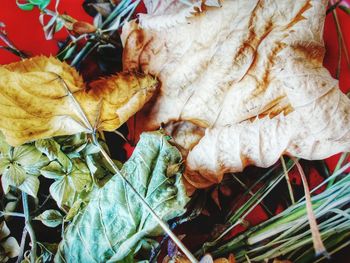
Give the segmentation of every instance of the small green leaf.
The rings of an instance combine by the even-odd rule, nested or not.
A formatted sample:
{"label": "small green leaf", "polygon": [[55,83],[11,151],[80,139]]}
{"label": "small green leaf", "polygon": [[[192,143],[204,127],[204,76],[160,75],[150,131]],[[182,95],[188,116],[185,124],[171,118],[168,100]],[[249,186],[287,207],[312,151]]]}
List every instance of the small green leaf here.
{"label": "small green leaf", "polygon": [[50,3],[51,0],[42,0],[40,4],[39,3],[39,8],[42,10],[46,8]]}
{"label": "small green leaf", "polygon": [[13,160],[17,162],[23,166],[27,166],[32,165],[38,162],[42,156],[42,153],[36,149],[37,148],[33,145],[24,145],[16,147],[15,147],[13,151]]}
{"label": "small green leaf", "polygon": [[78,201],[75,201],[73,205],[70,209],[65,217],[65,221],[69,221],[73,220],[73,219],[77,214],[80,210],[83,203],[84,202],[80,199],[76,200]]}
{"label": "small green leaf", "polygon": [[45,211],[37,217],[35,218],[38,220],[39,220],[45,225],[53,228],[58,226],[63,223],[63,218],[62,214],[59,211],[51,209]]}
{"label": "small green leaf", "polygon": [[34,5],[38,5],[43,1],[41,0],[26,0],[30,2],[29,3],[33,4]]}
{"label": "small green leaf", "polygon": [[47,166],[40,171],[45,177],[56,180],[50,187],[50,192],[53,198],[57,203],[59,207],[67,206],[71,208],[78,196],[81,192],[86,191],[90,191],[92,180],[89,170],[85,163],[78,159],[73,159],[72,162],[73,163],[71,173],[65,173],[60,165],[56,161],[52,162]]}
{"label": "small green leaf", "polygon": [[61,207],[64,205],[72,206],[74,202],[75,197],[75,193],[74,190],[69,183],[68,179],[65,175],[64,178],[55,182],[51,184],[50,189],[50,193],[55,201],[56,201],[58,206]]}
{"label": "small green leaf", "polygon": [[29,175],[26,179],[18,188],[24,192],[34,197],[36,197],[38,192],[40,183],[39,179],[35,176]]}
{"label": "small green leaf", "polygon": [[71,57],[76,49],[76,45],[75,44],[69,48],[65,54],[63,58],[63,60],[67,60],[67,59],[71,58]]}
{"label": "small green leaf", "polygon": [[18,2],[20,1],[16,0],[16,3],[18,7],[22,10],[26,11],[30,11],[33,10],[34,6],[33,4],[27,3],[20,3]]}
{"label": "small green leaf", "polygon": [[62,166],[56,161],[52,161],[50,164],[42,168],[40,171],[43,176],[50,179],[54,179],[56,180],[61,179],[62,176],[64,176],[64,171],[63,173]]}
{"label": "small green leaf", "polygon": [[14,164],[15,165],[10,165],[8,169],[4,171],[1,179],[4,192],[5,192],[5,194],[9,192],[10,188],[10,186],[18,187],[26,180],[27,176],[24,169]]}
{"label": "small green leaf", "polygon": [[59,32],[64,26],[65,25],[63,20],[59,18],[58,18],[56,22],[55,32]]}

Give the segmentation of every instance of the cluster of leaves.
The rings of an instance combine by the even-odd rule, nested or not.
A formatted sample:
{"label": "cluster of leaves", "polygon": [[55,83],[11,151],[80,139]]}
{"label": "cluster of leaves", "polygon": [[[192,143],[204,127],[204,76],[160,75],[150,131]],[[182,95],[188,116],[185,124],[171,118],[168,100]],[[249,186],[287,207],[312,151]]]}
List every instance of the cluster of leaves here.
{"label": "cluster of leaves", "polygon": [[113,173],[102,157],[99,153],[99,149],[88,139],[86,134],[81,134],[70,136],[64,136],[51,139],[39,140],[33,143],[23,145],[16,147],[9,146],[1,134],[0,141],[0,171],[2,175],[1,179],[4,192],[6,195],[10,190],[10,186],[15,187],[32,196],[37,197],[40,182],[38,177],[41,175],[47,178],[55,180],[50,187],[50,193],[53,198],[62,209],[67,209],[73,206],[74,202],[81,199],[82,196],[86,196],[94,187],[101,187],[107,179],[111,177]]}

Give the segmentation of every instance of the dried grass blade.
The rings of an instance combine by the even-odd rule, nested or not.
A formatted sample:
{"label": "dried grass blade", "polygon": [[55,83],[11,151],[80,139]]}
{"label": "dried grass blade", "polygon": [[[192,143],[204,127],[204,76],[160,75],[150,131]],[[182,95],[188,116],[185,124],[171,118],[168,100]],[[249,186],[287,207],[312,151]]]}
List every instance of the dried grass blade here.
{"label": "dried grass blade", "polygon": [[305,197],[307,214],[311,232],[316,256],[323,254],[324,256],[328,257],[328,254],[322,240],[313,210],[311,201],[311,197],[309,188],[306,177],[302,168],[300,164],[296,158],[292,157],[291,157],[293,161],[294,161],[299,172],[303,183],[305,193]]}
{"label": "dried grass blade", "polygon": [[282,155],[281,158],[280,158],[283,169],[287,184],[292,204],[295,204],[295,200],[294,198],[293,191],[290,180],[288,172],[285,161]]}

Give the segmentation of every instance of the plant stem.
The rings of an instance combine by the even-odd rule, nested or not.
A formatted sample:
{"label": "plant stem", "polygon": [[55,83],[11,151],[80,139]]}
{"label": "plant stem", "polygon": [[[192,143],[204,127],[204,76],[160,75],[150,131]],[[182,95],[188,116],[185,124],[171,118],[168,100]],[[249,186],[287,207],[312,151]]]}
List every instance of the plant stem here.
{"label": "plant stem", "polygon": [[31,223],[31,217],[29,211],[28,196],[26,193],[22,192],[22,199],[23,207],[25,218],[25,227],[27,230],[29,234],[31,241],[31,252],[30,257],[31,263],[35,263],[36,261],[37,247],[37,243],[35,233]]}
{"label": "plant stem", "polygon": [[7,35],[4,31],[0,30],[0,39],[6,44],[6,48],[5,46],[0,46],[0,48],[2,48],[12,53],[17,56],[18,56],[23,59],[27,58],[28,56],[28,55],[16,48],[16,47],[10,40]]}
{"label": "plant stem", "polygon": [[288,173],[288,172],[285,161],[283,156],[280,157],[282,158],[280,158],[283,169],[287,184],[289,193],[291,200],[292,204],[295,204],[295,200],[294,198],[293,191],[290,180]]}
{"label": "plant stem", "polygon": [[23,229],[21,240],[20,249],[20,250],[16,263],[21,263],[23,259],[25,247],[26,239],[28,232],[25,226]]}
{"label": "plant stem", "polygon": [[21,213],[13,212],[8,212],[0,211],[0,216],[5,216],[20,217],[25,217],[25,215]]}

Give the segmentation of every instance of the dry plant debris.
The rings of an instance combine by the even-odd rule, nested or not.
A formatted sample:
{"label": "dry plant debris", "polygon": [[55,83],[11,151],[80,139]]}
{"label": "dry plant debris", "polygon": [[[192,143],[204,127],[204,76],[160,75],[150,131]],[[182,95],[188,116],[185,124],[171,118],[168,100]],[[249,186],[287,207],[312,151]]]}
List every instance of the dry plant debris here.
{"label": "dry plant debris", "polygon": [[136,115],[135,135],[144,130],[154,130],[164,123],[186,155],[186,178],[195,188],[202,188],[221,181],[224,173],[241,171],[248,165],[267,167],[272,165],[284,154],[309,159],[323,159],[339,152],[350,150],[350,100],[339,90],[338,83],[323,66],[324,53],[323,28],[328,0],[281,1],[275,0],[232,1],[221,1],[221,5],[207,6],[205,1],[192,1],[193,5],[201,2],[200,8],[193,8],[191,12],[178,12],[179,6],[170,4],[179,1],[165,1],[155,6],[155,1],[145,1],[149,13],[139,17],[139,21],[131,21],[124,26],[122,38],[125,48],[123,61],[125,70],[137,70],[157,76],[161,83],[160,92]]}

